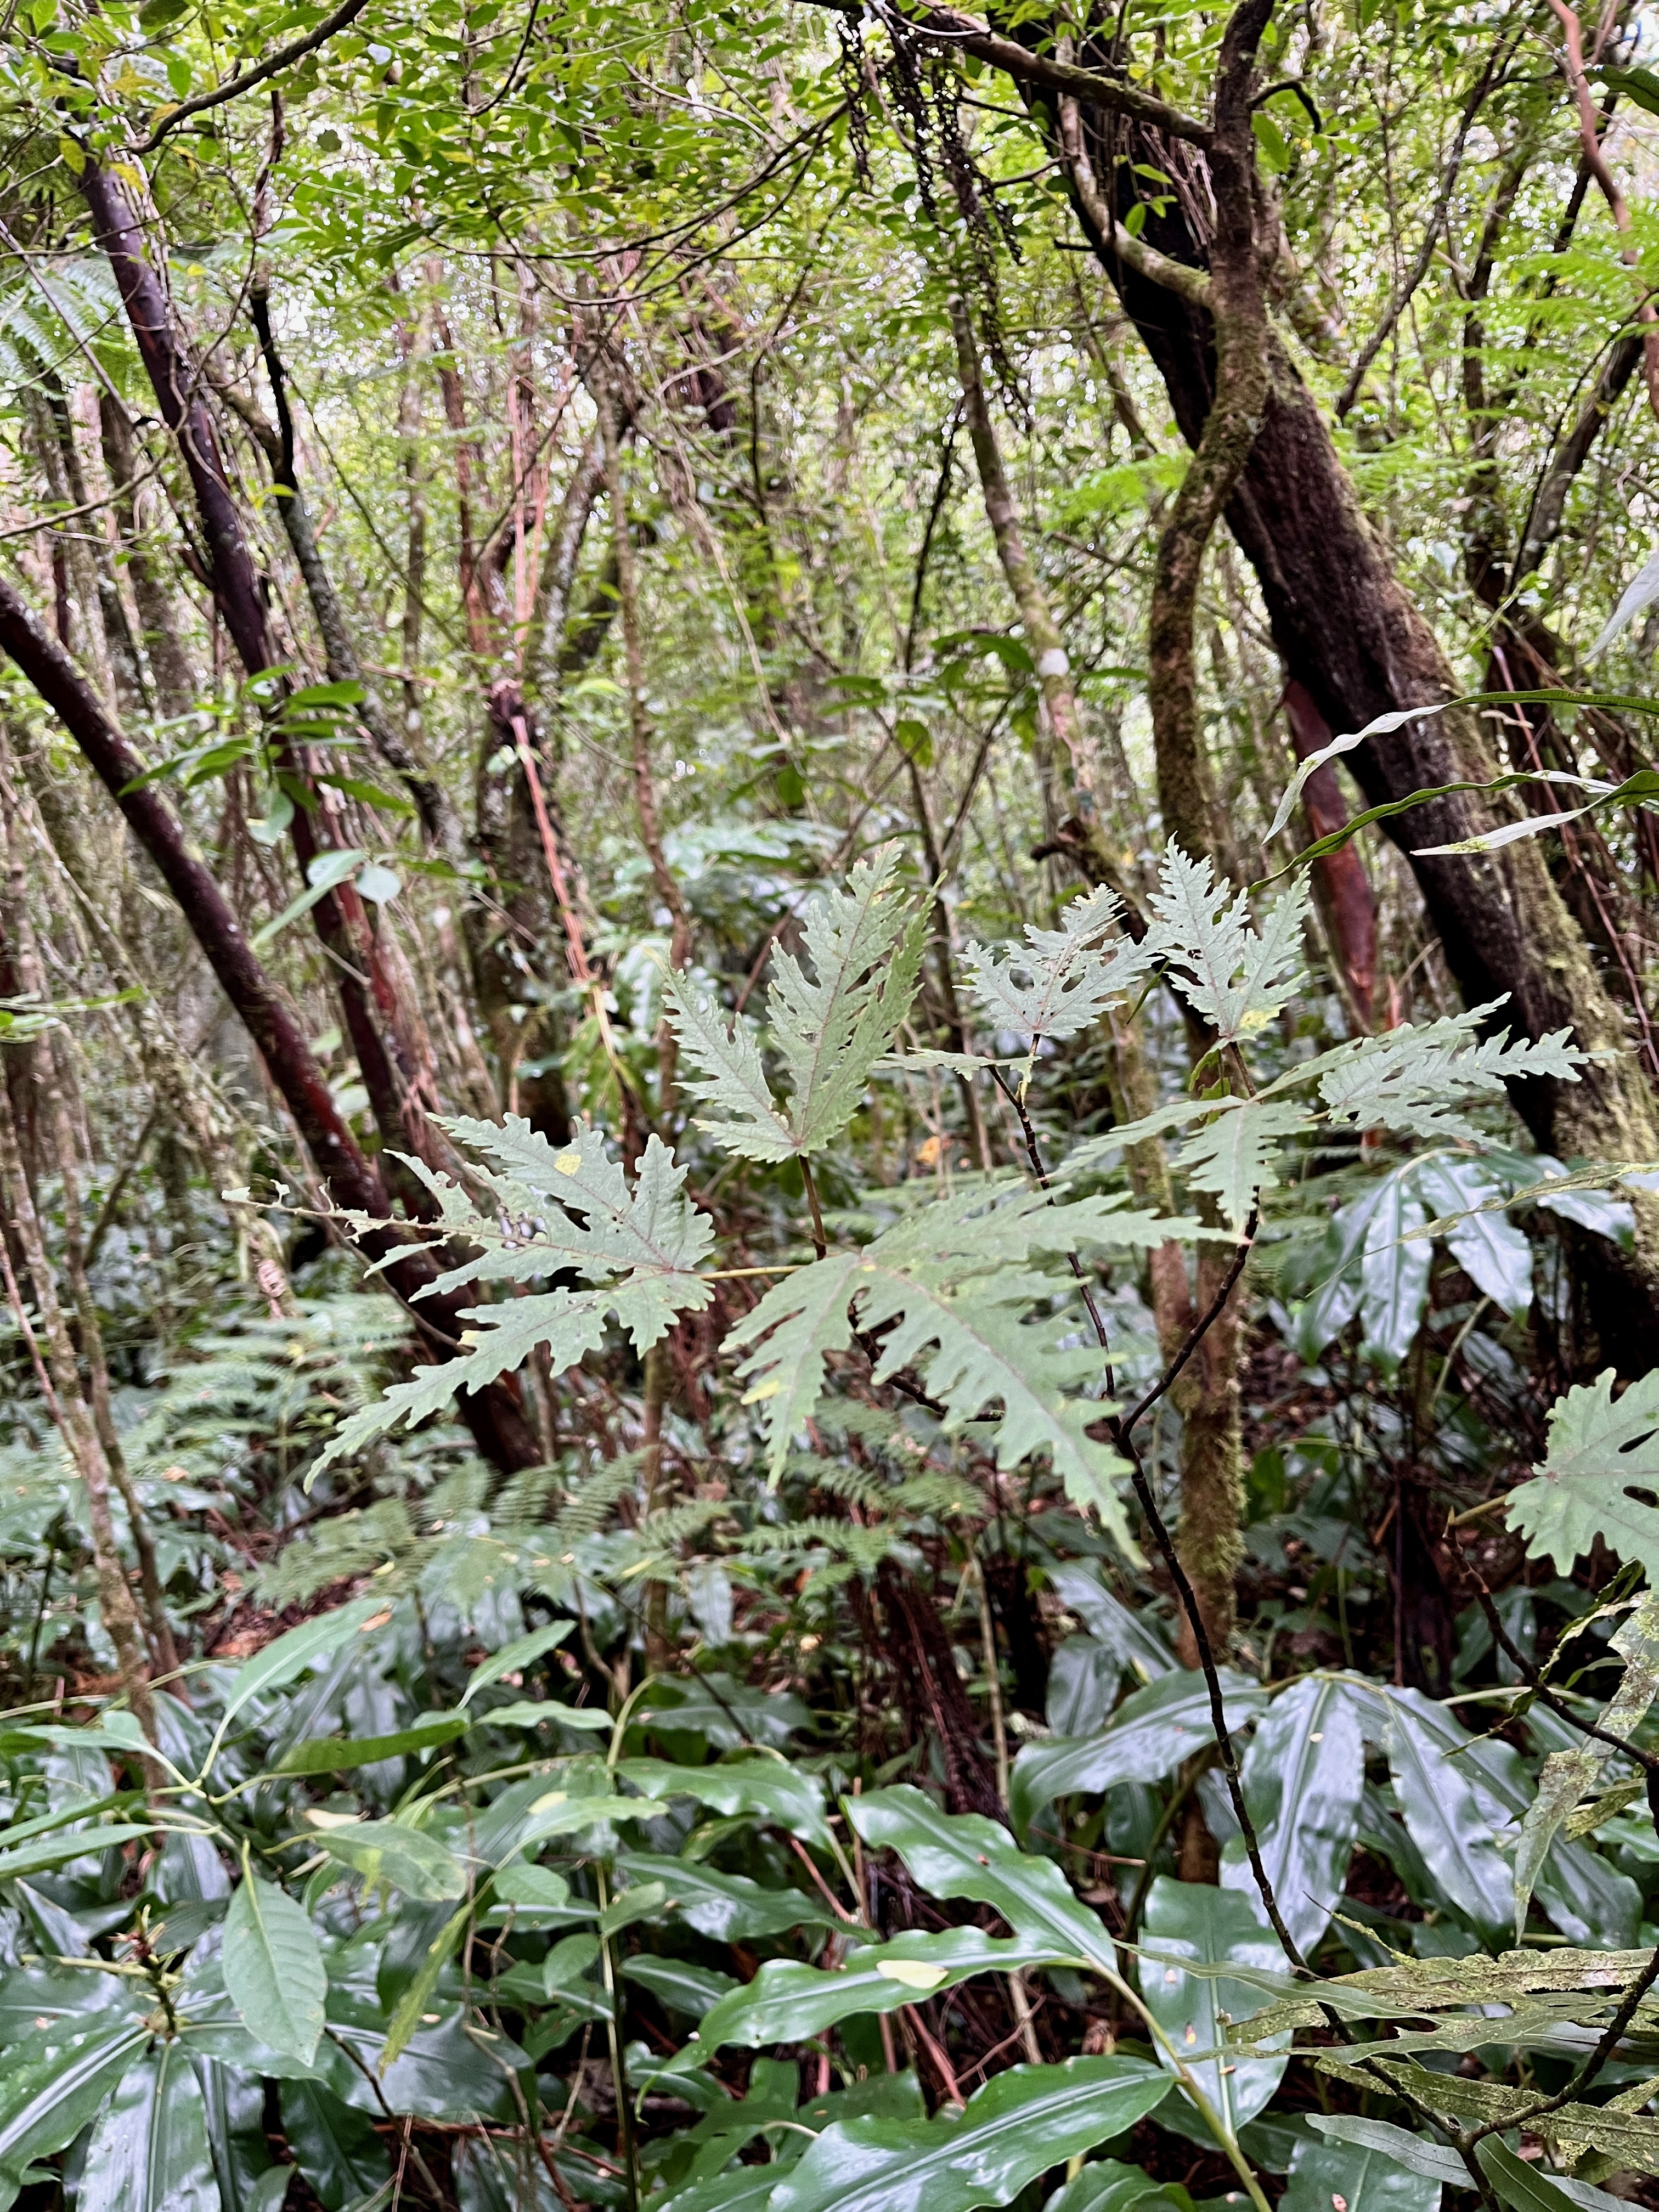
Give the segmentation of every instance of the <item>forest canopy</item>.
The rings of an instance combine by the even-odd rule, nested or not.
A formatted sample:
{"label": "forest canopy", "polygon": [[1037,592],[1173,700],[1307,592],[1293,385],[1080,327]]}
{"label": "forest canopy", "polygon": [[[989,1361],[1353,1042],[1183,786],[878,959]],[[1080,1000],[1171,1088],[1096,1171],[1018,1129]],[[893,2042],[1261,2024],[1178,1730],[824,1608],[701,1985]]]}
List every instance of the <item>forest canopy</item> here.
{"label": "forest canopy", "polygon": [[944,0],[19,0],[0,46],[0,2212],[1435,2212],[1659,2208],[1659,32],[1640,7],[1363,0],[958,8]]}

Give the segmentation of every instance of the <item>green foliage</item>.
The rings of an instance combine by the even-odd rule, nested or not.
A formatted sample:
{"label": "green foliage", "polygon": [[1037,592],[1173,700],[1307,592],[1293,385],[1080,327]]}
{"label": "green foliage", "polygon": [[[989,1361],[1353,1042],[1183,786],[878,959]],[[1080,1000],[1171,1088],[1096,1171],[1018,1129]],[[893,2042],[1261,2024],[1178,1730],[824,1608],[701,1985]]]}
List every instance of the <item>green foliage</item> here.
{"label": "green foliage", "polygon": [[1659,1433],[1659,1376],[1643,1376],[1615,1399],[1613,1371],[1607,1369],[1592,1385],[1575,1385],[1552,1411],[1547,1457],[1532,1479],[1510,1492],[1509,1524],[1527,1537],[1532,1555],[1551,1557],[1565,1570],[1600,1537],[1623,1558],[1650,1576],[1659,1575],[1659,1513],[1641,1494],[1659,1468],[1653,1441]]}

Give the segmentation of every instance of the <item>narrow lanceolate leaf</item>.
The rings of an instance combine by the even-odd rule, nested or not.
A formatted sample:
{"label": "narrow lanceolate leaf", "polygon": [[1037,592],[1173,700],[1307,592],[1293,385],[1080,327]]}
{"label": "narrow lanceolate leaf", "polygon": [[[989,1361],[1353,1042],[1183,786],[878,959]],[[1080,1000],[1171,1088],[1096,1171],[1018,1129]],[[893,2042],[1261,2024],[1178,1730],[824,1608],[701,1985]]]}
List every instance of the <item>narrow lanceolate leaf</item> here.
{"label": "narrow lanceolate leaf", "polygon": [[259,1693],[283,1685],[328,1656],[356,1635],[369,1633],[390,1620],[390,1607],[379,1599],[359,1599],[307,1621],[270,1643],[240,1668],[225,1698],[218,1736],[222,1738],[229,1722]]}
{"label": "narrow lanceolate leaf", "polygon": [[768,2201],[768,2212],[974,2212],[974,2208],[1006,2205],[1038,2175],[1132,2126],[1162,2100],[1169,2078],[1141,2060],[1111,2057],[1076,2058],[1059,2066],[1019,2066],[998,2075],[973,2097],[961,2115],[923,2122],[856,2119],[830,2125],[779,2182]]}
{"label": "narrow lanceolate leaf", "polygon": [[1524,1313],[1531,1302],[1533,1287],[1532,1249],[1528,1240],[1490,1201],[1502,1195],[1499,1185],[1474,1163],[1449,1158],[1425,1160],[1415,1171],[1418,1192],[1441,1220],[1458,1217],[1444,1236],[1452,1255],[1480,1290],[1511,1316]]}
{"label": "narrow lanceolate leaf", "polygon": [[283,1889],[247,1873],[233,1896],[224,1925],[222,1968],[225,1988],[246,2027],[256,2040],[309,2065],[324,2026],[327,1980],[321,1952],[309,1917]]}
{"label": "narrow lanceolate leaf", "polygon": [[[1304,1957],[1310,1955],[1343,1894],[1356,1834],[1364,1780],[1362,1708],[1347,1686],[1338,1680],[1309,1675],[1275,1698],[1258,1726],[1243,1767],[1243,1786],[1264,1864],[1282,1916]],[[1224,1855],[1222,1885],[1254,1899],[1255,1881],[1240,1840],[1235,1838]]]}
{"label": "narrow lanceolate leaf", "polygon": [[1640,1377],[1614,1400],[1614,1371],[1607,1368],[1591,1386],[1574,1386],[1557,1405],[1550,1417],[1547,1456],[1532,1480],[1510,1492],[1507,1524],[1528,1536],[1529,1556],[1552,1556],[1562,1573],[1571,1573],[1576,1558],[1589,1553],[1598,1535],[1628,1564],[1642,1565],[1651,1584],[1659,1586],[1659,1510],[1644,1501],[1641,1493],[1659,1488],[1659,1369]]}
{"label": "narrow lanceolate leaf", "polygon": [[[1438,2212],[1442,2182],[1404,2166],[1376,2148],[1351,2141],[1320,2140],[1317,2136],[1299,2140],[1293,2149],[1287,2188],[1280,2202],[1283,2212],[1332,2212],[1339,2198],[1348,2212]],[[1464,2168],[1457,2185],[1468,2186],[1471,2179]]]}
{"label": "narrow lanceolate leaf", "polygon": [[476,1724],[462,1713],[429,1716],[408,1728],[383,1735],[356,1739],[314,1739],[293,1747],[280,1760],[276,1771],[286,1774],[309,1774],[344,1771],[357,1766],[429,1751],[450,1742]]}
{"label": "narrow lanceolate leaf", "polygon": [[1173,2055],[1161,2052],[1165,2065],[1182,2064],[1194,2077],[1224,2138],[1237,2139],[1237,2130],[1267,2106],[1285,2072],[1288,2058],[1271,2056],[1233,2058],[1224,2051],[1226,2024],[1245,2021],[1261,2006],[1261,1996],[1248,1981],[1188,1969],[1188,1960],[1212,1968],[1231,1965],[1276,1975],[1286,1970],[1283,1951],[1254,1901],[1231,1891],[1158,1877],[1152,1886],[1143,1924],[1139,1978],[1143,2000],[1162,2029]]}
{"label": "narrow lanceolate leaf", "polygon": [[[1058,1798],[1079,1793],[1097,1794],[1124,1783],[1159,1781],[1194,1753],[1213,1745],[1215,1735],[1206,1683],[1197,1672],[1180,1668],[1164,1674],[1124,1700],[1099,1734],[1082,1739],[1048,1739],[1024,1747],[1015,1760],[1010,1784],[1010,1811],[1018,1832],[1024,1834],[1044,1807]],[[1231,1732],[1243,1729],[1267,1705],[1266,1695],[1243,1676],[1224,1668],[1220,1671],[1225,1717]]]}
{"label": "narrow lanceolate leaf", "polygon": [[467,1705],[477,1692],[507,1675],[522,1670],[566,1641],[577,1624],[568,1620],[560,1620],[532,1631],[504,1644],[472,1670],[459,1701],[462,1708]]}
{"label": "narrow lanceolate leaf", "polygon": [[1075,1897],[1054,1862],[1020,1852],[1006,1828],[981,1815],[948,1815],[922,1792],[908,1784],[842,1801],[846,1816],[868,1847],[894,1849],[924,1891],[944,1899],[964,1898],[992,1906],[1020,1937],[1053,1947],[1054,1956],[1085,1959],[1103,1972],[1117,1975],[1116,1948],[1103,1922]]}
{"label": "narrow lanceolate leaf", "polygon": [[1224,1044],[1237,1042],[1268,1024],[1292,996],[1301,979],[1303,927],[1310,893],[1301,882],[1275,902],[1259,934],[1250,922],[1248,900],[1243,892],[1232,897],[1217,883],[1208,858],[1194,861],[1172,844],[1165,851],[1158,890],[1151,902],[1154,919],[1145,942],[1148,951],[1168,961],[1179,989]]}
{"label": "narrow lanceolate leaf", "polygon": [[1150,967],[1151,957],[1140,944],[1117,933],[1124,908],[1121,899],[1103,885],[1073,900],[1062,913],[1060,930],[1046,930],[1027,923],[1024,945],[1012,947],[1004,954],[969,943],[963,958],[988,1030],[1013,1031],[1033,1042],[1039,1037],[1061,1041],[1090,1029],[1115,999],[1133,988]]}
{"label": "narrow lanceolate leaf", "polygon": [[[1583,1798],[1595,1788],[1608,1754],[1608,1747],[1588,1737],[1583,1743],[1556,1751],[1547,1759],[1540,1776],[1537,1796],[1524,1817],[1515,1862],[1515,1909],[1517,1941],[1524,1929],[1533,1887],[1560,1829]],[[1611,1638],[1612,1648],[1625,1662],[1625,1671],[1613,1694],[1597,1723],[1607,1734],[1628,1740],[1643,1721],[1659,1691],[1659,1597],[1650,1593]]]}
{"label": "narrow lanceolate leaf", "polygon": [[982,1973],[1014,1972],[1059,1962],[1051,1945],[1034,1939],[994,1939],[975,1928],[902,1936],[886,1944],[860,1946],[840,1969],[831,1972],[777,1959],[763,1964],[751,1982],[728,1993],[702,2019],[696,2039],[708,2051],[732,2043],[751,2048],[807,2040],[842,2019],[863,2014],[890,2011]]}
{"label": "narrow lanceolate leaf", "polygon": [[1497,2199],[1511,2212],[1579,2212],[1574,2198],[1566,2194],[1548,2174],[1536,2170],[1530,2162],[1520,2158],[1497,2137],[1487,2137],[1475,2146],[1475,2155]]}
{"label": "narrow lanceolate leaf", "polygon": [[0,2201],[13,2201],[21,2174],[33,2160],[47,2157],[70,2144],[151,2041],[149,2025],[129,2016],[112,2025],[102,2024],[70,2037],[54,2034],[40,2054],[10,2064],[0,2088]]}
{"label": "narrow lanceolate leaf", "polygon": [[428,1947],[416,1972],[398,2001],[388,2025],[386,2042],[377,2069],[383,2077],[407,2047],[429,2005],[444,1966],[459,1943],[474,1908],[474,1900],[469,1900],[448,1920]]}
{"label": "narrow lanceolate leaf", "polygon": [[203,2094],[184,2044],[176,2039],[158,2044],[154,2052],[126,2072],[97,2124],[87,2150],[77,2198],[77,2212],[221,2212],[221,2196],[214,2166]]}

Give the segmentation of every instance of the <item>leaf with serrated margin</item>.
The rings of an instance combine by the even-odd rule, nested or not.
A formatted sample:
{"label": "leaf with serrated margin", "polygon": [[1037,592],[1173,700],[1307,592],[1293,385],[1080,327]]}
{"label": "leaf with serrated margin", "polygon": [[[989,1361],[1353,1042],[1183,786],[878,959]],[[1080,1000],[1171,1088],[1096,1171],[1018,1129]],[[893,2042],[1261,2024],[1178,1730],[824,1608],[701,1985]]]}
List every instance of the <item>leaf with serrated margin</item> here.
{"label": "leaf with serrated margin", "polygon": [[461,1340],[470,1347],[463,1357],[444,1364],[417,1366],[409,1381],[395,1385],[341,1425],[307,1474],[307,1488],[325,1468],[403,1424],[410,1426],[449,1407],[462,1390],[478,1391],[520,1365],[537,1348],[546,1348],[550,1376],[563,1372],[605,1343],[608,1321],[616,1320],[641,1353],[659,1340],[682,1314],[705,1309],[713,1293],[707,1278],[688,1273],[650,1273],[641,1271],[617,1284],[580,1292],[561,1289],[464,1310],[460,1318],[471,1324]]}
{"label": "leaf with serrated margin", "polygon": [[1098,1352],[1079,1355],[1059,1340],[1076,1325],[1051,1314],[1029,1324],[1023,1317],[1034,1304],[1051,1300],[1058,1285],[1051,1277],[1012,1269],[963,1282],[960,1267],[892,1256],[884,1238],[859,1253],[835,1255],[775,1285],[726,1341],[735,1348],[757,1346],[736,1371],[750,1386],[744,1401],[764,1404],[770,1480],[780,1479],[793,1438],[823,1394],[826,1356],[850,1343],[849,1302],[866,1334],[886,1328],[872,1373],[877,1382],[912,1367],[929,1396],[943,1406],[947,1435],[981,1418],[990,1420],[999,1467],[1010,1469],[1031,1452],[1046,1451],[1075,1504],[1097,1510],[1103,1527],[1127,1559],[1139,1556],[1111,1482],[1127,1469],[1114,1453],[1086,1433],[1105,1412],[1101,1401],[1071,1395],[1079,1382],[1100,1370]]}
{"label": "leaf with serrated margin", "polygon": [[1315,1126],[1298,1107],[1282,1100],[1239,1100],[1228,1106],[1188,1139],[1170,1164],[1194,1188],[1214,1194],[1228,1222],[1236,1231],[1242,1227],[1260,1191],[1278,1186],[1282,1141]]}
{"label": "leaf with serrated margin", "polygon": [[974,2212],[974,2208],[1006,2205],[1041,2173],[1129,2129],[1162,2100],[1169,2080],[1141,2059],[1115,2057],[1074,2058],[1059,2065],[1022,2065],[999,2074],[975,2094],[962,2113],[917,2123],[869,2118],[838,2122],[825,2129],[797,2164],[786,2172],[768,2201],[768,2212]]}
{"label": "leaf with serrated margin", "polygon": [[1214,1031],[1218,1044],[1229,1044],[1265,1026],[1287,1003],[1301,981],[1303,929],[1310,894],[1302,881],[1276,900],[1259,935],[1250,922],[1248,899],[1243,891],[1230,899],[1206,857],[1195,862],[1172,844],[1165,848],[1159,889],[1151,902],[1153,920],[1143,945],[1151,956],[1168,960],[1182,993]]}
{"label": "leaf with serrated margin", "polygon": [[1527,1536],[1528,1557],[1553,1557],[1561,1572],[1571,1574],[1576,1559],[1589,1553],[1598,1535],[1629,1565],[1640,1564],[1652,1585],[1659,1586],[1659,1510],[1630,1494],[1632,1490],[1659,1490],[1659,1369],[1639,1378],[1614,1400],[1614,1370],[1607,1369],[1589,1386],[1573,1386],[1550,1413],[1546,1460],[1531,1480],[1510,1492],[1506,1525]]}
{"label": "leaf with serrated margin", "polygon": [[[1590,1738],[1549,1754],[1540,1774],[1537,1796],[1524,1817],[1515,1864],[1515,1904],[1517,1941],[1524,1929],[1535,1880],[1562,1826],[1598,1780],[1611,1748]],[[1659,1693],[1659,1597],[1650,1593],[1610,1639],[1613,1650],[1625,1662],[1624,1674],[1597,1723],[1605,1733],[1629,1741]]]}
{"label": "leaf with serrated margin", "polygon": [[1104,885],[1073,899],[1062,913],[1060,931],[1025,925],[1025,946],[1012,946],[1004,954],[972,942],[963,956],[970,985],[991,1029],[1062,1041],[1091,1028],[1114,999],[1133,989],[1151,966],[1151,956],[1130,937],[1109,942],[1124,910],[1121,900]]}
{"label": "leaf with serrated margin", "polygon": [[702,990],[690,976],[676,975],[666,979],[665,996],[680,1055],[679,1088],[720,1111],[720,1118],[698,1118],[697,1124],[728,1152],[764,1163],[777,1163],[793,1155],[796,1148],[791,1128],[777,1108],[762,1062],[754,1030],[739,1012],[728,1030],[725,1012],[711,992]]}
{"label": "leaf with serrated margin", "polygon": [[[1428,2109],[1462,2123],[1513,2124],[1517,2121],[1547,2142],[1590,2145],[1638,2172],[1659,2172],[1659,2120],[1621,2111],[1615,2106],[1570,2103],[1549,2112],[1534,2113],[1536,2092],[1438,2071],[1379,2053],[1371,2064]],[[1374,2072],[1355,2067],[1334,2054],[1310,2054],[1320,2070],[1375,2091],[1380,2085]]]}
{"label": "leaf with serrated margin", "polygon": [[1516,1951],[1492,1957],[1477,1954],[1463,1959],[1404,1960],[1337,1978],[1297,1984],[1295,1993],[1249,2024],[1248,2033],[1319,2024],[1322,2005],[1330,2005],[1345,2018],[1403,2020],[1490,2003],[1519,2006],[1530,1996],[1582,1994],[1583,2016],[1592,2018],[1612,2004],[1648,1963],[1646,1952]]}
{"label": "leaf with serrated margin", "polygon": [[775,953],[766,1009],[772,1042],[788,1074],[791,1093],[787,1111],[795,1151],[805,1155],[823,1150],[838,1136],[859,1106],[869,1074],[907,1016],[915,993],[925,942],[925,924],[917,906],[898,880],[898,849],[891,847],[853,868],[845,891],[821,891],[807,904],[802,942],[813,974],[790,953]]}
{"label": "leaf with serrated margin", "polygon": [[1587,1055],[1571,1043],[1567,1029],[1534,1041],[1512,1038],[1507,1031],[1481,1039],[1479,1034],[1507,998],[1502,997],[1419,1029],[1406,1024],[1381,1036],[1352,1041],[1293,1071],[1286,1080],[1300,1083],[1315,1074],[1332,1123],[1413,1133],[1428,1140],[1475,1136],[1474,1127],[1457,1109],[1461,1104],[1498,1099],[1509,1081],[1525,1076],[1575,1082]]}
{"label": "leaf with serrated margin", "polygon": [[499,1218],[460,1224],[461,1234],[483,1249],[478,1256],[447,1272],[416,1296],[449,1292],[475,1280],[527,1280],[570,1268],[593,1284],[635,1271],[647,1273],[692,1273],[707,1256],[714,1243],[714,1223],[682,1194],[687,1170],[653,1133],[638,1162],[631,1189],[600,1130],[580,1130],[567,1146],[556,1147],[518,1116],[509,1116],[501,1126],[458,1116],[442,1124],[452,1135],[496,1163],[501,1171],[475,1170],[497,1202]]}

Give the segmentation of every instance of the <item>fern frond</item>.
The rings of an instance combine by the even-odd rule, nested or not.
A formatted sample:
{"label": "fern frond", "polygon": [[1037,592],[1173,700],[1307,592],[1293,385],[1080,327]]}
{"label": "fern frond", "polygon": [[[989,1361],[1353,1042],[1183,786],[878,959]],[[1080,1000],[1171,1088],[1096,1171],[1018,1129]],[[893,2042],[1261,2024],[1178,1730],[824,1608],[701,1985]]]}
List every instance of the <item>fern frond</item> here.
{"label": "fern frond", "polygon": [[1181,992],[1226,1045],[1265,1026],[1291,998],[1302,977],[1302,933],[1310,893],[1301,882],[1276,901],[1260,934],[1250,923],[1247,899],[1243,891],[1229,900],[1207,858],[1194,861],[1172,844],[1164,854],[1158,890],[1151,902],[1154,919],[1144,943],[1150,954],[1168,959]]}
{"label": "fern frond", "polygon": [[975,943],[967,946],[964,957],[971,986],[992,1027],[1024,1035],[1034,1044],[1038,1036],[1062,1040],[1091,1027],[1114,998],[1131,990],[1150,968],[1152,955],[1127,935],[1114,945],[1109,940],[1123,912],[1122,902],[1104,885],[1073,900],[1063,913],[1059,932],[1026,926],[1026,946],[1012,948],[1004,957]]}
{"label": "fern frond", "polygon": [[1568,1041],[1571,1032],[1565,1029],[1534,1042],[1504,1033],[1478,1040],[1478,1033],[1504,1000],[1500,999],[1418,1029],[1409,1024],[1335,1048],[1293,1074],[1299,1082],[1315,1077],[1332,1123],[1382,1127],[1433,1140],[1477,1134],[1458,1108],[1500,1098],[1510,1079],[1540,1075],[1572,1083],[1589,1056]]}
{"label": "fern frond", "polygon": [[1100,1354],[1063,1348],[1073,1323],[1051,1316],[1028,1323],[1023,1316],[1062,1288],[1055,1279],[1014,1267],[965,1279],[958,1264],[930,1261],[882,1238],[860,1252],[835,1254],[774,1286],[726,1341],[735,1348],[755,1346],[737,1372],[750,1386],[744,1402],[763,1406],[772,1480],[782,1472],[792,1443],[823,1396],[828,1358],[853,1342],[854,1321],[866,1336],[885,1329],[872,1374],[877,1383],[910,1368],[943,1411],[947,1435],[988,1418],[999,1466],[1006,1470],[1033,1453],[1047,1452],[1076,1505],[1093,1510],[1127,1558],[1139,1558],[1112,1484],[1125,1465],[1086,1432],[1107,1410],[1100,1402],[1072,1395],[1079,1382],[1100,1371]]}
{"label": "fern frond", "polygon": [[767,1027],[790,1085],[787,1111],[778,1110],[753,1036],[739,1020],[731,1031],[714,1002],[675,979],[668,993],[681,1054],[692,1065],[684,1087],[721,1109],[724,1119],[698,1121],[726,1149],[756,1160],[772,1161],[822,1152],[840,1134],[857,1109],[872,1070],[907,1015],[915,995],[925,939],[921,917],[898,880],[896,856],[890,850],[854,866],[845,890],[821,892],[807,907],[803,946],[812,972],[792,954],[777,953],[767,1001]]}
{"label": "fern frond", "polygon": [[1192,1188],[1215,1194],[1231,1228],[1241,1229],[1260,1191],[1277,1186],[1283,1140],[1314,1127],[1313,1120],[1294,1103],[1283,1100],[1225,1101],[1225,1109],[1189,1138],[1170,1164]]}

